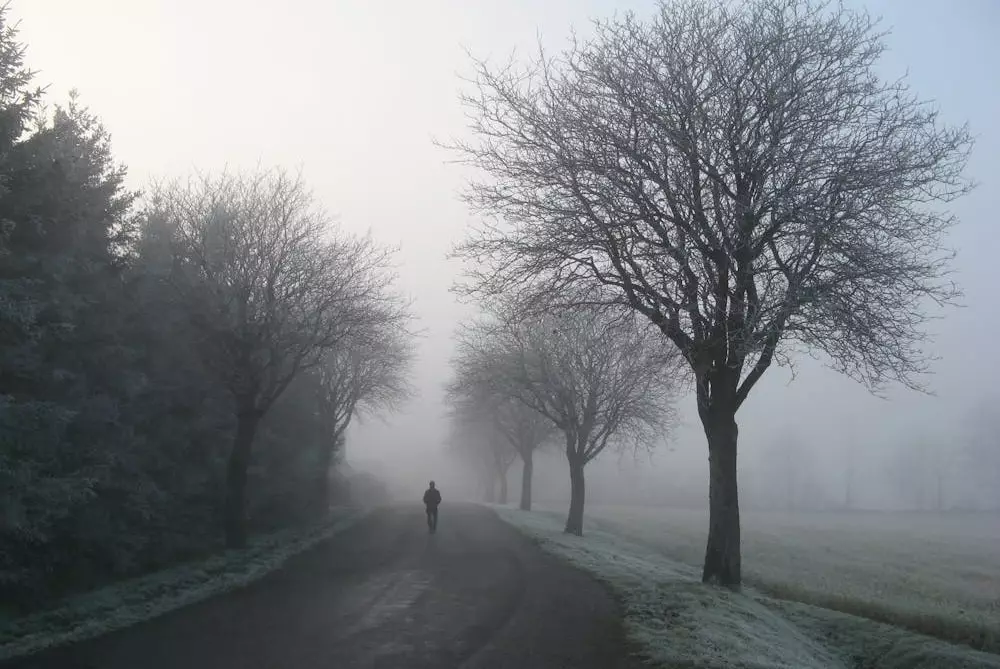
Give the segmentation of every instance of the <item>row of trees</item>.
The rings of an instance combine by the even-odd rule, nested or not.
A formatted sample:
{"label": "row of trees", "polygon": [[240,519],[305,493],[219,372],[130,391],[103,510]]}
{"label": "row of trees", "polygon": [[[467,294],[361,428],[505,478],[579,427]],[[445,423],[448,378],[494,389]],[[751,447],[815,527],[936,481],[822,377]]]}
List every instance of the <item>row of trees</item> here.
{"label": "row of trees", "polygon": [[665,348],[645,323],[638,322],[629,315],[596,309],[580,309],[555,315],[527,316],[523,305],[509,302],[464,327],[458,336],[458,351],[453,361],[454,377],[446,390],[452,409],[453,447],[481,472],[490,491],[495,480],[501,484],[500,502],[505,504],[507,470],[518,456],[522,462],[521,509],[530,509],[534,451],[550,440],[563,445],[571,482],[571,501],[565,531],[582,535],[585,494],[584,467],[609,447],[651,447],[664,436],[672,417],[672,400],[679,386],[677,356]]}
{"label": "row of trees", "polygon": [[461,292],[485,300],[511,294],[538,312],[572,311],[598,304],[646,319],[682,356],[694,378],[698,412],[708,444],[710,519],[702,579],[734,587],[741,583],[740,522],[737,479],[738,413],[767,369],[803,350],[824,356],[831,366],[876,390],[893,381],[918,389],[929,359],[921,343],[928,304],[956,301],[959,292],[948,279],[950,253],[943,240],[954,218],[944,206],[972,187],[962,175],[972,140],[966,127],[949,127],[900,80],[885,81],[876,73],[885,38],[874,19],[836,3],[810,0],[751,0],[745,3],[661,0],[652,19],[644,22],[631,14],[595,24],[592,37],[575,39],[565,51],[498,67],[478,61],[472,89],[462,98],[470,115],[472,138],[449,147],[479,173],[466,192],[467,201],[484,221],[457,250],[470,263]]}
{"label": "row of trees", "polygon": [[157,184],[144,196],[126,188],[126,169],[114,161],[108,132],[76,99],[48,110],[24,60],[24,47],[0,10],[0,582],[0,602],[29,608],[52,596],[216,549],[223,527],[228,546],[244,545],[249,529],[278,527],[323,517],[335,495],[329,488],[329,469],[343,449],[345,428],[358,412],[392,407],[408,394],[406,375],[412,353],[409,305],[395,287],[391,249],[336,228],[299,178],[276,169]]}

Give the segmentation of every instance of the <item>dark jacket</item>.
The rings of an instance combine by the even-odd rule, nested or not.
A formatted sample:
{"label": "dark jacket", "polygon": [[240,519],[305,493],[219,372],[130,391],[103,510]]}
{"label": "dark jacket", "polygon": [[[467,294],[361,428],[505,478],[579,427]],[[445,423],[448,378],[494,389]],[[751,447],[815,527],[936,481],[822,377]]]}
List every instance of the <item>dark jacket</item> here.
{"label": "dark jacket", "polygon": [[423,494],[423,503],[429,508],[436,508],[441,502],[441,494],[437,488],[430,488]]}

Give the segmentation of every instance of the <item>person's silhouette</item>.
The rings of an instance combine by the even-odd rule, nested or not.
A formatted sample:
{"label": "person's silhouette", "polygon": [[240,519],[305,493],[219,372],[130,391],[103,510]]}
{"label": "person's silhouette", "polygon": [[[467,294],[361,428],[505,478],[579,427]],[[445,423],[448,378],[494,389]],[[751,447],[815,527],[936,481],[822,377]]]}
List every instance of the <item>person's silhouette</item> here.
{"label": "person's silhouette", "polygon": [[430,532],[434,533],[436,530],[438,515],[438,507],[442,500],[440,492],[436,487],[434,481],[430,481],[428,490],[423,494],[423,499],[426,509],[428,527]]}

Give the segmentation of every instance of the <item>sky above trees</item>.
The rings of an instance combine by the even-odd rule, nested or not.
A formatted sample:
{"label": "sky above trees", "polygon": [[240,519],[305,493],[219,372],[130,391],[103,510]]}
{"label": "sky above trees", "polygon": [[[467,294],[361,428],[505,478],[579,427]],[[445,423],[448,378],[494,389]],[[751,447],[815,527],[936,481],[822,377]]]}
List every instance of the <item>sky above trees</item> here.
{"label": "sky above trees", "polygon": [[[432,471],[446,431],[443,391],[454,326],[472,310],[456,303],[448,289],[460,266],[444,256],[471,220],[455,193],[468,175],[431,142],[464,133],[457,75],[471,72],[465,49],[480,57],[504,58],[513,47],[530,48],[538,35],[554,49],[564,44],[571,25],[586,33],[588,18],[630,8],[647,14],[651,3],[562,0],[558,2],[393,2],[376,5],[362,0],[323,4],[297,0],[277,6],[187,0],[121,4],[115,0],[80,3],[70,0],[16,1],[11,8],[40,84],[50,84],[48,100],[61,102],[72,87],[112,133],[116,157],[129,166],[129,185],[142,188],[150,177],[183,175],[196,167],[274,165],[302,167],[319,200],[351,231],[371,230],[380,241],[400,244],[401,284],[412,294],[424,333],[414,374],[417,398],[385,424],[373,420],[356,427],[349,455],[411,461]],[[949,240],[959,253],[955,266],[968,306],[931,325],[938,338],[928,349],[940,358],[930,383],[936,398],[891,388],[886,402],[807,358],[801,362],[794,384],[785,370],[770,373],[741,412],[746,458],[763,457],[768,438],[786,429],[833,447],[858,433],[878,451],[919,432],[955,436],[978,404],[988,400],[993,380],[981,371],[1000,367],[1000,351],[992,344],[997,324],[994,262],[1000,238],[994,231],[992,199],[1000,172],[1000,131],[994,114],[1000,103],[990,67],[1000,60],[1000,48],[991,44],[1000,9],[989,0],[972,0],[951,6],[931,1],[882,0],[862,3],[893,29],[883,66],[888,77],[906,72],[919,95],[938,101],[947,122],[969,121],[978,140],[967,173],[982,186],[953,208],[962,221]],[[670,467],[701,471],[706,464],[692,394],[681,402],[682,426]]]}

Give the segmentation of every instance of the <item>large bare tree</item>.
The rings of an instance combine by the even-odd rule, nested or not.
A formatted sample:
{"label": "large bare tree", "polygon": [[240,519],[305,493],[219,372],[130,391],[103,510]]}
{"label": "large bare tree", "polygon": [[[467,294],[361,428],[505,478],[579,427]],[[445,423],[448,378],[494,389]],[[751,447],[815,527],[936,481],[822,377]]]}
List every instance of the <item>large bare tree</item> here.
{"label": "large bare tree", "polygon": [[173,283],[199,335],[202,356],[234,399],[235,431],[227,468],[225,531],[228,546],[238,547],[246,544],[245,496],[253,439],[261,420],[299,372],[318,363],[323,352],[343,342],[351,333],[365,325],[383,295],[391,253],[367,237],[356,237],[337,232],[326,213],[317,206],[302,179],[277,169],[241,174],[204,175],[188,181],[162,185],[155,189],[148,216],[165,222],[171,232],[174,251]]}
{"label": "large bare tree", "polygon": [[499,396],[512,398],[547,418],[563,435],[571,485],[571,499],[565,532],[582,535],[585,498],[584,467],[610,445],[650,446],[662,436],[672,415],[672,395],[679,385],[666,371],[677,366],[645,323],[636,323],[632,315],[590,309],[524,318],[505,308],[505,316],[487,318],[471,324],[460,333],[458,351],[455,361],[457,375],[473,379]]}
{"label": "large bare tree", "polygon": [[626,305],[649,319],[683,354],[695,376],[698,411],[708,440],[710,517],[703,580],[737,587],[741,583],[736,414],[766,370],[799,348],[824,353],[831,366],[877,389],[890,380],[917,387],[928,362],[920,346],[928,302],[949,302],[958,294],[947,278],[949,253],[941,241],[953,218],[943,206],[970,188],[962,174],[971,142],[967,129],[944,126],[933,107],[917,99],[902,80],[882,81],[875,72],[885,36],[869,16],[830,2],[755,0],[737,4],[713,0],[661,1],[653,18],[645,22],[630,14],[596,24],[594,35],[553,57],[543,52],[523,66],[480,64],[464,101],[470,113],[474,138],[451,147],[485,175],[472,182],[466,198],[485,220],[458,251],[472,261],[467,291],[484,294],[517,290],[565,302],[563,290],[578,283],[600,285],[606,301]]}

